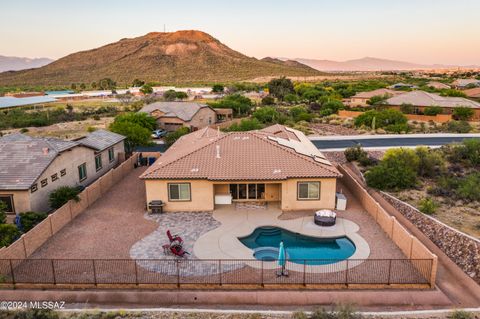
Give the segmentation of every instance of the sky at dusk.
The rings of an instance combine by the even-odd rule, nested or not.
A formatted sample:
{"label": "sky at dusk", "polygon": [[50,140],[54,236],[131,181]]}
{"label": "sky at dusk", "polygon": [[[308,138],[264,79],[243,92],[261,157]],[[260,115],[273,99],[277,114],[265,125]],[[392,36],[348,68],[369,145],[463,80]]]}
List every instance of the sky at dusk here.
{"label": "sky at dusk", "polygon": [[171,31],[193,29],[205,31],[230,47],[247,55],[261,58],[266,56],[344,60],[368,56],[422,63],[439,63],[465,65],[480,64],[480,0],[404,0],[398,1],[362,0],[298,0],[292,1],[276,0],[238,1],[138,0],[132,1],[92,0],[72,1],[46,0],[38,1],[18,0],[14,1],[2,1],[0,5],[0,55],[14,56],[59,58],[68,54],[101,46],[128,37],[135,37],[154,31]]}

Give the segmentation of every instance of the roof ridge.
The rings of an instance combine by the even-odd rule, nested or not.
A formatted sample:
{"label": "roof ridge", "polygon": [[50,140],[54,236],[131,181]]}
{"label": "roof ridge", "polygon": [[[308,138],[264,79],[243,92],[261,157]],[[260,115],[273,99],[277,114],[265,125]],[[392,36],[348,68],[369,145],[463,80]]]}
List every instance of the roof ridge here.
{"label": "roof ridge", "polygon": [[146,175],[150,175],[152,173],[156,172],[158,169],[167,167],[174,163],[175,163],[189,155],[196,153],[201,150],[214,143],[230,135],[228,134],[224,134],[226,135],[221,136],[214,140],[209,142],[205,145],[199,148],[198,148],[191,152],[184,154],[183,155],[164,165],[165,166],[158,167],[154,169],[145,171],[141,176],[140,174],[140,178],[144,178]]}

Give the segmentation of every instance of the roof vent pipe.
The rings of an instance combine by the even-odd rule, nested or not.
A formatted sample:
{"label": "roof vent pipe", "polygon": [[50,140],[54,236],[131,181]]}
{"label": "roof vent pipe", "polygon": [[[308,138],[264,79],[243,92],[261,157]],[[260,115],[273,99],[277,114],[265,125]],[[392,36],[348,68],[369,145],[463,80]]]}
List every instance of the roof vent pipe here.
{"label": "roof vent pipe", "polygon": [[43,155],[48,155],[49,151],[49,148],[42,148]]}
{"label": "roof vent pipe", "polygon": [[220,153],[220,145],[216,145],[216,158],[221,158]]}

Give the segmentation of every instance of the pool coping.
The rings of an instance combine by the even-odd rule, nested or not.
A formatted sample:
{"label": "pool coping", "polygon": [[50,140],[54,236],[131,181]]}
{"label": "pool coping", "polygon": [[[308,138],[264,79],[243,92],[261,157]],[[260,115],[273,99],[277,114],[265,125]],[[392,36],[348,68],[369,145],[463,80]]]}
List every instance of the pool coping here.
{"label": "pool coping", "polygon": [[364,238],[358,234],[359,227],[356,223],[344,218],[337,218],[335,226],[326,227],[315,225],[313,221],[313,216],[300,217],[295,219],[283,220],[278,218],[283,212],[279,209],[270,208],[265,210],[253,209],[237,209],[229,207],[221,207],[213,212],[213,217],[222,224],[217,228],[200,236],[194,245],[194,253],[197,258],[207,260],[216,260],[220,259],[229,260],[244,260],[245,264],[254,268],[275,269],[279,267],[276,262],[259,262],[253,258],[253,251],[241,243],[238,238],[250,235],[257,227],[277,227],[307,236],[318,238],[336,238],[346,236],[353,242],[356,248],[354,254],[347,259],[336,263],[325,265],[307,265],[291,263],[287,263],[286,269],[293,271],[304,271],[310,273],[327,273],[343,271],[359,265],[370,256],[370,247]]}

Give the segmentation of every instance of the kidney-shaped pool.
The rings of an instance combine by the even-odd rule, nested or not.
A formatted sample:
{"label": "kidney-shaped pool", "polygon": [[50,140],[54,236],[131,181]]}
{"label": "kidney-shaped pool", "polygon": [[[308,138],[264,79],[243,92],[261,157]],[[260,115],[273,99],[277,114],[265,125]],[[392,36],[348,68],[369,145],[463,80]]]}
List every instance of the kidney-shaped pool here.
{"label": "kidney-shaped pool", "polygon": [[277,227],[260,227],[255,229],[253,233],[248,236],[239,238],[244,245],[253,250],[253,254],[256,259],[267,261],[273,261],[277,259],[279,243],[283,240],[288,259],[292,262],[300,264],[305,263],[309,265],[323,265],[335,263],[349,258],[353,255],[356,249],[352,241],[346,237],[334,238],[317,238],[291,232],[287,230]]}

